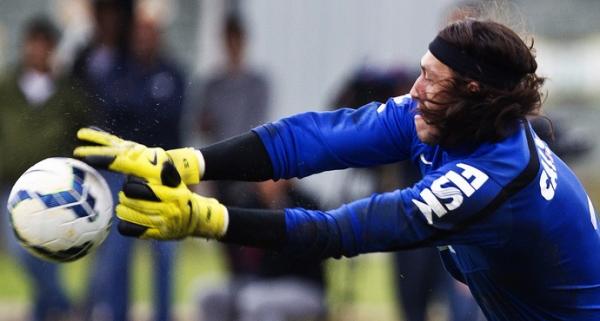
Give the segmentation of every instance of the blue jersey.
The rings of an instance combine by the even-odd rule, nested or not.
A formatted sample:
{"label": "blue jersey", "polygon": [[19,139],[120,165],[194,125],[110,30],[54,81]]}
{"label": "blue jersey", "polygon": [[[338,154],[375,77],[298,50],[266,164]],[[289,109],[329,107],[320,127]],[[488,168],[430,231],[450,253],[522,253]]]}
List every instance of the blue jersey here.
{"label": "blue jersey", "polygon": [[499,142],[482,144],[473,148],[446,149],[422,143],[417,137],[413,120],[417,103],[408,96],[391,99],[385,104],[371,103],[359,109],[342,109],[331,112],[299,114],[255,129],[265,146],[272,162],[276,178],[301,177],[328,170],[370,166],[410,159],[420,167],[423,179],[411,187],[368,197],[329,211],[312,211],[298,208],[285,210],[288,245],[289,250],[327,257],[354,256],[362,253],[388,251],[427,246],[438,246],[446,268],[454,277],[467,284],[489,320],[600,320],[600,236],[596,215],[586,192],[571,170],[539,139],[525,120],[515,133]]}

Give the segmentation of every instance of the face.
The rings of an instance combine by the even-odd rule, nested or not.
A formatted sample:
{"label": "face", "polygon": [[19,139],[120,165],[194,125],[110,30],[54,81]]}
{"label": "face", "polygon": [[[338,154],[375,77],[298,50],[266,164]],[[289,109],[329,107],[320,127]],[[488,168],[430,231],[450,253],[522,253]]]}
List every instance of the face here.
{"label": "face", "polygon": [[157,54],[160,48],[160,31],[158,23],[150,18],[138,17],[134,22],[132,27],[131,48],[132,52],[137,59],[141,61],[151,61]]}
{"label": "face", "polygon": [[[452,78],[452,70],[437,59],[429,51],[421,58],[421,72],[410,91],[411,97],[417,100],[419,109],[424,106],[430,109],[435,109],[444,108],[443,105],[436,104],[427,100],[439,100],[441,92],[443,88],[441,84],[444,80]],[[423,142],[427,144],[434,144],[438,142],[439,138],[439,130],[435,127],[431,125],[418,113],[414,118],[415,125],[418,137]]]}
{"label": "face", "polygon": [[96,10],[95,14],[96,32],[100,42],[105,45],[112,46],[118,45],[125,18],[121,8],[116,2],[102,5]]}
{"label": "face", "polygon": [[54,47],[54,43],[43,36],[39,35],[33,35],[26,39],[23,46],[23,63],[25,67],[34,69],[41,72],[48,72],[50,69],[50,64]]}

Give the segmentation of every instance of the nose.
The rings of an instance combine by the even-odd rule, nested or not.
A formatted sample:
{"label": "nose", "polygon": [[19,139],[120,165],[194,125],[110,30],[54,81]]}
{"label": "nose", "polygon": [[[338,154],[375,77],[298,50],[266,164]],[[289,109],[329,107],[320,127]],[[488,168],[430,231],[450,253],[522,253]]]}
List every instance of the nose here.
{"label": "nose", "polygon": [[420,98],[421,76],[419,76],[415,81],[412,87],[409,92],[410,96],[414,99],[418,99]]}

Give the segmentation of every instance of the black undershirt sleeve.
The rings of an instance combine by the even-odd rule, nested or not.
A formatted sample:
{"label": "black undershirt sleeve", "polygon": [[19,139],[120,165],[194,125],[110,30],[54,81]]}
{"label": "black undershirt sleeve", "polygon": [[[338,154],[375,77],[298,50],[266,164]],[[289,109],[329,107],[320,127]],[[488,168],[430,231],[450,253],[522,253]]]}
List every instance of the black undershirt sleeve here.
{"label": "black undershirt sleeve", "polygon": [[220,241],[247,246],[252,246],[276,250],[281,249],[286,241],[286,233],[285,216],[283,210],[249,209],[232,207],[228,207],[229,219],[229,223],[226,234]]}
{"label": "black undershirt sleeve", "polygon": [[256,133],[251,131],[246,133],[214,144],[200,149],[205,161],[205,172],[201,180],[226,180],[249,181],[263,181],[273,178],[273,168],[268,154],[264,145]]}
{"label": "black undershirt sleeve", "polygon": [[[250,131],[243,134],[200,149],[205,161],[205,172],[201,180],[263,181],[273,178],[273,168],[268,154],[264,145],[256,133]],[[276,250],[281,248],[285,243],[286,237],[285,215],[283,210],[249,209],[232,207],[228,207],[229,223],[226,234],[219,241],[247,246],[254,246]]]}

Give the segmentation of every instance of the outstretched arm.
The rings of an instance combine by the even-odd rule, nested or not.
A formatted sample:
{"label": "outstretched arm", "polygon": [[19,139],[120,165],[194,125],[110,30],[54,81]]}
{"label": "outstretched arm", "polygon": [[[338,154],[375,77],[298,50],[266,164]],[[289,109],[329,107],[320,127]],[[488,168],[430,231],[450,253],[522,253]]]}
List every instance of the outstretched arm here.
{"label": "outstretched arm", "polygon": [[[194,184],[202,180],[234,180],[255,181],[306,176],[324,171],[352,167],[365,167],[393,162],[409,158],[412,148],[418,143],[413,122],[415,103],[407,95],[389,100],[386,104],[371,103],[358,109],[341,109],[331,112],[312,112],[300,114],[258,127],[247,133],[200,149],[187,148],[165,151],[159,148],[151,148],[93,129],[81,129],[77,137],[89,145],[75,148],[74,155],[93,165],[148,179],[157,179],[163,162],[171,158],[186,184]],[[157,154],[159,163],[153,162]]]}
{"label": "outstretched arm", "polygon": [[263,181],[273,178],[273,170],[270,158],[262,142],[257,134],[253,132],[249,132],[239,136],[202,148],[200,151],[206,165],[202,176],[202,180],[231,180],[254,181]]}
{"label": "outstretched arm", "polygon": [[[260,181],[271,178],[300,177],[327,170],[351,167],[360,167],[391,162],[408,157],[416,138],[413,125],[414,102],[407,97],[390,100],[385,104],[369,104],[357,110],[346,109],[324,113],[305,113],[262,126],[250,132],[199,150],[185,149],[165,151],[122,140],[106,133],[85,129],[78,134],[79,138],[98,146],[83,146],[76,149],[74,154],[91,164],[143,178],[147,187],[144,193],[137,193],[138,189],[125,187],[117,211],[120,217],[143,228],[126,231],[126,234],[165,239],[194,235],[217,238],[231,242],[272,247],[285,243],[287,236],[286,223],[283,215],[269,215],[265,212],[240,209],[227,209],[215,200],[203,198],[190,192],[185,185],[197,183],[200,179]],[[182,227],[180,215],[185,217],[184,222],[190,226]],[[174,178],[177,173],[181,174],[181,180]]]}
{"label": "outstretched arm", "polygon": [[412,149],[419,143],[414,126],[415,103],[408,95],[388,100],[387,104],[372,103],[355,110],[347,108],[329,112],[310,112],[296,115],[254,129],[261,139],[273,166],[273,179],[281,178],[302,177],[325,171],[353,167],[366,167],[395,162],[409,158],[413,152]]}
{"label": "outstretched arm", "polygon": [[357,110],[349,109],[342,109],[332,112],[300,114],[258,127],[252,131],[201,149],[205,165],[201,180],[234,180],[255,181],[306,176],[323,171],[351,167],[363,167],[393,162],[407,158],[410,154],[410,148],[415,142],[413,123],[413,102],[407,98],[403,99],[391,99],[385,104],[371,103]]}
{"label": "outstretched arm", "polygon": [[[445,166],[438,171],[431,173],[413,187],[389,193],[373,195],[330,211],[307,210],[300,208],[291,208],[280,211],[256,210],[226,207],[213,200],[192,193],[183,183],[175,188],[131,179],[125,186],[117,212],[122,219],[149,228],[142,237],[166,239],[194,236],[213,238],[226,242],[284,250],[299,254],[321,257],[351,257],[362,253],[386,251],[436,245],[498,242],[497,238],[490,238],[486,231],[491,228],[498,230],[502,222],[482,220],[482,224],[473,224],[474,219],[484,219],[483,214],[494,210],[489,207],[502,192],[502,187],[489,178],[484,172],[466,163],[458,163]],[[461,233],[455,232],[467,227],[471,230]]]}

